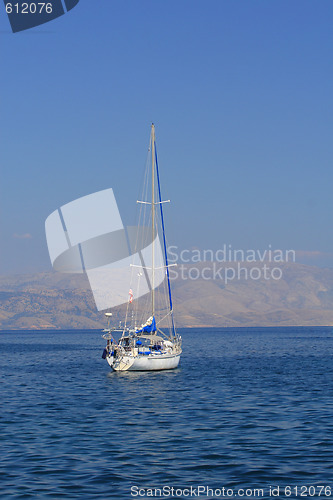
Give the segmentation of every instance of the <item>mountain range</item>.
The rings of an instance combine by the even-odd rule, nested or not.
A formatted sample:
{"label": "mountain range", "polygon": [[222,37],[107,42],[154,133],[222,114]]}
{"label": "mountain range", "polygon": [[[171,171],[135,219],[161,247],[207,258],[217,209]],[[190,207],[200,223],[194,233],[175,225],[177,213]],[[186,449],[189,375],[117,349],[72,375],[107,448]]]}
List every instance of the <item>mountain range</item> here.
{"label": "mountain range", "polygon": [[[313,267],[295,263],[279,263],[272,275],[272,265],[266,267],[271,271],[263,272],[264,263],[233,263],[226,266],[216,262],[198,262],[200,263],[179,266],[171,273],[176,324],[180,327],[225,327],[333,325],[333,269]],[[33,274],[4,276],[0,277],[0,330],[31,329],[97,329],[105,327],[104,313],[97,311],[86,275],[63,274],[54,272]],[[121,319],[124,311],[124,305],[114,310],[115,320]]]}

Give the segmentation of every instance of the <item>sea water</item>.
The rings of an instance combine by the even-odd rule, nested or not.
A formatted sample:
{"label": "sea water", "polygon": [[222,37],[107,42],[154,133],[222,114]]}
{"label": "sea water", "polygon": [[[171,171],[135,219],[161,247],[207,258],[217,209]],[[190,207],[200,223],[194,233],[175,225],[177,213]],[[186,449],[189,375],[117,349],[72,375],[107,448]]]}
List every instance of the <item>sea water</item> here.
{"label": "sea water", "polygon": [[21,331],[0,333],[0,381],[1,385],[0,440],[0,498],[130,499],[135,498],[290,498],[333,496],[333,327],[210,329],[180,329],[183,340],[183,355],[178,369],[164,372],[112,372],[102,357],[104,342],[99,331]]}

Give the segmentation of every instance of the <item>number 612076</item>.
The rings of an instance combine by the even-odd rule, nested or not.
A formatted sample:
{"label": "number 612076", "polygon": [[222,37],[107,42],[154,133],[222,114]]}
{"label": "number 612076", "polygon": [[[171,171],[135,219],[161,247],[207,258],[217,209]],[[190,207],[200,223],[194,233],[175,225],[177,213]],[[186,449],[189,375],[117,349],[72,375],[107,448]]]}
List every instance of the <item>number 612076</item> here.
{"label": "number 612076", "polygon": [[6,12],[9,14],[13,13],[22,14],[33,14],[46,12],[48,14],[52,13],[52,3],[43,3],[39,2],[37,3],[22,3],[20,6],[18,3],[12,4],[14,3],[6,3]]}

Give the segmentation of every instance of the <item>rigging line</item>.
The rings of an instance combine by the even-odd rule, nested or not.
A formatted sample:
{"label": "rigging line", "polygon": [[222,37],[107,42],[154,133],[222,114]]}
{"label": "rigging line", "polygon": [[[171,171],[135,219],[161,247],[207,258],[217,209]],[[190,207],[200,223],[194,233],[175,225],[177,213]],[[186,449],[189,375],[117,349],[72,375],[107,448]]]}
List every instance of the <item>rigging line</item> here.
{"label": "rigging line", "polygon": [[[143,244],[143,239],[144,231],[141,230],[141,226],[144,222],[146,209],[140,205],[137,218],[137,229],[135,238],[134,251],[130,252],[132,256],[132,265],[135,260],[135,255],[137,251],[142,265],[144,265],[143,258],[140,250],[138,250],[141,246],[139,240],[141,235],[142,242]],[[138,198],[145,199],[146,194],[148,190],[148,182],[149,162],[151,146],[151,138],[150,138],[143,178],[143,183],[142,188],[138,190]],[[129,284],[135,291],[135,298],[139,299],[140,295],[139,289],[140,283],[140,276],[138,275],[137,291],[135,289],[134,282],[134,270],[132,266],[131,271],[130,282]],[[138,300],[135,300],[134,305],[132,305],[132,318],[137,324],[138,316]],[[129,311],[129,306],[130,302],[128,300],[126,311],[125,324],[127,324],[128,315]],[[149,278],[148,280],[146,275],[145,278],[148,284],[148,288],[150,286]],[[133,316],[134,311],[134,318]]]}
{"label": "rigging line", "polygon": [[[166,244],[165,231],[164,220],[163,213],[162,204],[160,204],[161,226],[162,226],[163,238],[164,250],[166,266],[167,273],[167,277],[169,296],[170,310],[173,311],[171,292],[170,277],[168,264],[168,260]],[[158,187],[159,201],[162,202],[160,183],[158,163],[156,143],[154,144],[155,148],[155,154],[156,174]],[[171,315],[172,320],[172,324],[173,334],[176,335],[174,322],[173,317],[173,315]]]}
{"label": "rigging line", "polygon": [[140,250],[138,253],[141,262],[141,266],[140,266],[142,269],[148,286],[150,293],[152,289],[152,287],[151,282],[149,278],[148,272],[147,271],[147,267],[146,269],[145,264],[142,253]]}
{"label": "rigging line", "polygon": [[170,311],[168,313],[157,322],[156,321],[156,326],[157,326],[169,316],[173,313]]}

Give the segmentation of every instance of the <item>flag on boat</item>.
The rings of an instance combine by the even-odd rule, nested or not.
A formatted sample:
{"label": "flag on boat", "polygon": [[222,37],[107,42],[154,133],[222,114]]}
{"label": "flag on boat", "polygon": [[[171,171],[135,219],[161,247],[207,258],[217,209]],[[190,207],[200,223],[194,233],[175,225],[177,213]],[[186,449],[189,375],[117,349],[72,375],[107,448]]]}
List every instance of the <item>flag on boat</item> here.
{"label": "flag on boat", "polygon": [[140,329],[135,332],[137,333],[142,333],[140,332],[150,333],[156,331],[156,321],[154,316],[151,316],[146,322],[145,324],[141,325],[141,327]]}
{"label": "flag on boat", "polygon": [[129,303],[132,303],[133,301],[133,292],[131,288],[129,291]]}

